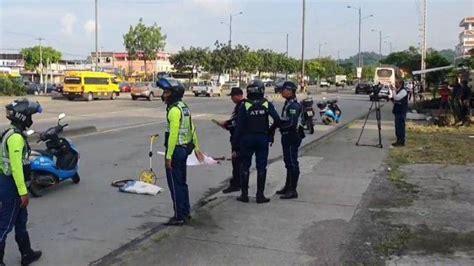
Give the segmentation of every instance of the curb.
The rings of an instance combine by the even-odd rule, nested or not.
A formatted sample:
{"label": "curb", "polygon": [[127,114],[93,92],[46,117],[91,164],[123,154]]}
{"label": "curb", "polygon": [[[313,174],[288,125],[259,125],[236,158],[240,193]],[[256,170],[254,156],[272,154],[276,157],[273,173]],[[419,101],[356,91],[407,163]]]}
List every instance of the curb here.
{"label": "curb", "polygon": [[[63,137],[71,137],[75,136],[88,134],[97,132],[98,131],[96,127],[94,126],[83,126],[85,127],[70,128],[72,129],[65,130],[62,134]],[[27,139],[31,140],[29,141],[35,142],[39,140],[39,134],[35,134]]]}
{"label": "curb", "polygon": [[[128,249],[140,243],[157,233],[164,232],[172,229],[161,224],[154,227],[127,243],[121,246],[102,257],[89,263],[89,265],[107,265],[113,263],[115,258],[122,254]],[[352,123],[357,120],[363,119],[368,115],[365,113],[353,119],[349,120],[323,135],[320,136],[299,148],[300,152],[304,152],[325,140],[345,129]],[[198,211],[209,203],[213,202],[216,198],[211,198],[211,196],[217,193],[227,186],[228,182],[231,177],[223,181],[223,184],[215,188],[210,188],[208,192],[195,204],[191,208],[191,212],[194,213]],[[280,155],[276,157],[268,160],[268,164],[271,164],[282,159],[284,155]],[[371,113],[375,112],[375,108],[369,112]],[[383,108],[385,104],[380,106]]]}

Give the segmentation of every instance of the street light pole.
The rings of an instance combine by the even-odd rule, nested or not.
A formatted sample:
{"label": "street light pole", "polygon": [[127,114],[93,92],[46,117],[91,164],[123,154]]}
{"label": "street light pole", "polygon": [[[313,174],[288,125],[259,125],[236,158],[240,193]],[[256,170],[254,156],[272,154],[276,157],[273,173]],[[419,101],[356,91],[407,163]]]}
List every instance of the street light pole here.
{"label": "street light pole", "polygon": [[305,0],[303,0],[302,20],[302,43],[301,62],[301,81],[303,91],[304,89],[304,83],[305,67],[304,56],[305,38],[305,15],[306,5]]}
{"label": "street light pole", "polygon": [[229,17],[229,46],[231,49],[232,45],[232,25],[233,17],[239,15],[243,14],[243,12],[239,12],[235,14],[230,14]]}
{"label": "street light pole", "polygon": [[43,82],[43,71],[42,54],[42,40],[45,40],[41,37],[36,39],[39,41],[40,57],[40,84],[44,83]]}
{"label": "street light pole", "polygon": [[[289,55],[289,47],[288,43],[289,39],[289,35],[287,32],[286,37],[286,56],[288,59]],[[288,69],[285,74],[285,80],[289,79],[288,78]]]}
{"label": "street light pole", "polygon": [[95,71],[98,71],[98,59],[99,61],[98,54],[98,0],[95,0],[95,60]]}

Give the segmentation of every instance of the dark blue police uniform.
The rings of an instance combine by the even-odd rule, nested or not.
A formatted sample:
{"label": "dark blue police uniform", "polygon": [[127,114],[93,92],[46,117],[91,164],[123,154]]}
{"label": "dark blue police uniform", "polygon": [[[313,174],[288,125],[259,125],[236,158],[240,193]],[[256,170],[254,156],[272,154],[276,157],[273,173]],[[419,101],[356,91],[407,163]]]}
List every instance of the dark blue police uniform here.
{"label": "dark blue police uniform", "polygon": [[261,203],[270,201],[264,197],[264,190],[266,178],[266,172],[269,150],[269,146],[270,138],[269,134],[270,130],[269,115],[277,125],[280,120],[279,116],[272,103],[268,102],[263,96],[261,98],[249,99],[240,107],[233,140],[233,145],[240,145],[241,149],[241,186],[242,196],[248,200],[247,196],[248,194],[249,172],[252,157],[254,153],[256,157],[257,179],[257,202]]}
{"label": "dark blue police uniform", "polygon": [[298,160],[298,150],[301,144],[302,138],[298,132],[298,128],[300,124],[300,119],[302,110],[302,106],[297,101],[296,97],[289,99],[286,101],[282,110],[280,126],[280,130],[282,137],[281,141],[283,150],[284,161],[287,174],[285,186],[279,194],[286,194],[287,191],[291,191],[296,192],[296,189],[299,178],[300,172]]}

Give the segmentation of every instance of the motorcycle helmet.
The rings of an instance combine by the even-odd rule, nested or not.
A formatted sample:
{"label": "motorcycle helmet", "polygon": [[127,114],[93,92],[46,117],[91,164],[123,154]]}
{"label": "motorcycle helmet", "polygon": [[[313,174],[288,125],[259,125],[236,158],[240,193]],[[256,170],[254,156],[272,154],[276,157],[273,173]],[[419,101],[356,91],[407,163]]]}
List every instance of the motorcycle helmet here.
{"label": "motorcycle helmet", "polygon": [[326,108],[327,104],[325,101],[320,101],[317,103],[317,107],[322,110],[322,109]]}
{"label": "motorcycle helmet", "polygon": [[297,88],[297,86],[294,82],[290,81],[285,81],[282,86],[281,89],[282,90],[286,89],[290,90],[294,92],[296,92]]}
{"label": "motorcycle helmet", "polygon": [[[165,92],[166,91],[171,91],[171,102],[175,102],[181,100],[184,95],[185,90],[183,85],[182,84],[182,83],[177,80],[170,78],[160,78],[155,84]],[[162,100],[164,100],[163,95],[162,96]]]}
{"label": "motorcycle helmet", "polygon": [[263,97],[265,92],[265,86],[263,82],[259,80],[254,80],[250,82],[247,87],[247,96],[248,98],[252,98],[254,97],[256,98]]}
{"label": "motorcycle helmet", "polygon": [[20,100],[16,100],[9,104],[5,106],[6,110],[6,117],[15,125],[19,127],[23,130],[29,128],[33,124],[32,117],[33,114],[42,112],[42,106],[37,102],[33,102],[26,99],[22,99]]}

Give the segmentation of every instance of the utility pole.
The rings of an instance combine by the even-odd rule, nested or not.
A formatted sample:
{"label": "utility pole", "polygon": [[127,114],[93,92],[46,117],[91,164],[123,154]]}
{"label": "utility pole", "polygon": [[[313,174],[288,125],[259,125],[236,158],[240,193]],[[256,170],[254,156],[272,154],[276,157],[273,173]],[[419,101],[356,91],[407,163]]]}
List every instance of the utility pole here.
{"label": "utility pole", "polygon": [[301,69],[301,82],[302,90],[304,90],[304,86],[305,66],[304,56],[305,38],[305,11],[306,9],[305,0],[303,0],[302,20],[302,42],[301,63],[302,64]]}
{"label": "utility pole", "polygon": [[42,55],[42,40],[44,40],[43,38],[39,37],[40,38],[35,39],[39,41],[40,57],[40,65],[39,63],[40,71],[40,84],[44,83],[43,82],[43,72]]}
{"label": "utility pole", "polygon": [[[360,69],[362,67],[362,63],[361,46],[361,33],[362,17],[362,13],[361,8],[360,6],[358,10],[359,18],[359,26],[358,43],[358,65]],[[359,80],[360,82],[360,79]]]}
{"label": "utility pole", "polygon": [[[289,35],[287,32],[286,37],[286,56],[288,59],[289,55],[289,47],[288,43],[289,39]],[[285,80],[289,79],[288,78],[288,70],[286,70],[285,76]]]}
{"label": "utility pole", "polygon": [[98,54],[98,0],[95,0],[95,59],[96,57],[95,64],[95,71],[98,71],[98,59],[99,61]]}
{"label": "utility pole", "polygon": [[47,91],[48,75],[48,68],[49,62],[49,58],[48,56],[46,63],[47,63],[46,66],[46,72],[44,86],[44,92],[46,95]]}
{"label": "utility pole", "polygon": [[[426,38],[427,18],[427,0],[423,0],[423,10],[422,29],[422,37],[421,66],[421,70],[425,70],[426,68],[426,57],[427,43]],[[423,88],[426,88],[426,76],[425,74],[421,74],[421,81],[423,85]]]}
{"label": "utility pole", "polygon": [[232,45],[232,14],[230,14],[229,27],[229,46],[231,49]]}
{"label": "utility pole", "polygon": [[319,42],[318,56],[319,60],[321,57],[321,48],[322,44],[320,43]]}
{"label": "utility pole", "polygon": [[381,64],[380,62],[382,59],[382,32],[380,29],[379,34],[379,64]]}

